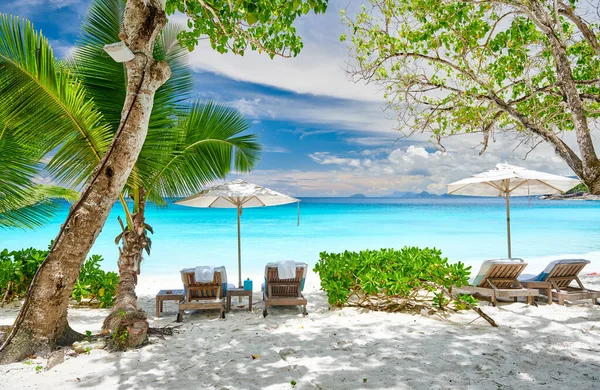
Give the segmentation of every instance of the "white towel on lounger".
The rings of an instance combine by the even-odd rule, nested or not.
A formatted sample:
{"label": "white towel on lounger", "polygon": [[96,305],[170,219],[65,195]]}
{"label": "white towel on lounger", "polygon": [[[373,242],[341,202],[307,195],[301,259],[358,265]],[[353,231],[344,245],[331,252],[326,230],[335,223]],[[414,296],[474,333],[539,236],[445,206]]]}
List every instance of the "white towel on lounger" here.
{"label": "white towel on lounger", "polygon": [[296,262],[294,261],[281,261],[277,263],[278,269],[278,275],[279,279],[294,279],[296,276]]}
{"label": "white towel on lounger", "polygon": [[214,267],[210,266],[199,266],[195,268],[195,271],[194,278],[197,283],[209,283],[213,281],[214,279]]}

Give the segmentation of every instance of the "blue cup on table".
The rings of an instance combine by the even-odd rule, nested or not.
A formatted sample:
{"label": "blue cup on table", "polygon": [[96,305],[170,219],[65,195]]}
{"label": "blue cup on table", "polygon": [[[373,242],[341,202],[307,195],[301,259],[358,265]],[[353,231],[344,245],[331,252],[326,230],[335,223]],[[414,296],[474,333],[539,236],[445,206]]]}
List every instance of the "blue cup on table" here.
{"label": "blue cup on table", "polygon": [[248,279],[244,281],[243,285],[243,289],[246,291],[252,291],[253,289],[253,287],[252,280]]}

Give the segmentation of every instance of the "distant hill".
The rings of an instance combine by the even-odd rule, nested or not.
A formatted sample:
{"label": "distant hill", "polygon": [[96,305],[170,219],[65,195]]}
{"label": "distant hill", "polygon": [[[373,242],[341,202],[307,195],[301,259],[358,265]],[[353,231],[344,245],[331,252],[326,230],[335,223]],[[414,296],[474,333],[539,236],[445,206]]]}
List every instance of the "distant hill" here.
{"label": "distant hill", "polygon": [[357,194],[350,195],[350,198],[366,198],[367,196],[361,193],[357,193]]}
{"label": "distant hill", "polygon": [[389,196],[391,197],[404,198],[434,198],[445,197],[446,194],[439,195],[435,194],[432,194],[425,191],[423,191],[419,193],[413,192],[409,192],[395,191]]}

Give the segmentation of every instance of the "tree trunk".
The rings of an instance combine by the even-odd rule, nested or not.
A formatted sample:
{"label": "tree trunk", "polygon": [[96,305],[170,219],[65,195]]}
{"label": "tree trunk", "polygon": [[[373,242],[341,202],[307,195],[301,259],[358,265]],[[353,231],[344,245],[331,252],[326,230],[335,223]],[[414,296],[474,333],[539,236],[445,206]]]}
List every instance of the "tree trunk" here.
{"label": "tree trunk", "polygon": [[65,222],[62,226],[47,257],[34,276],[26,299],[9,335],[0,348],[0,363],[7,363],[21,360],[33,354],[45,355],[55,348],[57,342],[68,330],[66,316],[68,301],[82,265],[128,177],[145,140],[155,92],[171,75],[167,63],[155,61],[152,56],[155,40],[166,23],[166,17],[161,0],[127,0],[120,37],[135,54],[135,58],[126,64],[128,81],[127,92],[119,128],[107,152],[94,171],[80,198],[72,207]]}
{"label": "tree trunk", "polygon": [[555,20],[548,12],[543,3],[535,1],[531,2],[533,21],[548,38],[555,63],[559,85],[567,101],[577,138],[582,165],[582,173],[580,177],[593,194],[600,194],[600,160],[595,151],[584,105],[576,85],[566,47],[556,30],[563,27],[555,25]]}
{"label": "tree trunk", "polygon": [[149,241],[146,235],[145,216],[145,209],[146,203],[144,189],[139,188],[139,203],[137,212],[132,214],[132,226],[124,229],[121,236],[123,248],[119,248],[120,253],[119,260],[119,282],[115,304],[111,312],[103,324],[103,329],[110,330],[113,336],[114,347],[121,349],[138,346],[145,342],[147,338],[148,323],[146,313],[137,306],[137,297],[135,291],[137,283],[137,277],[140,273],[140,266],[143,250],[149,250]]}

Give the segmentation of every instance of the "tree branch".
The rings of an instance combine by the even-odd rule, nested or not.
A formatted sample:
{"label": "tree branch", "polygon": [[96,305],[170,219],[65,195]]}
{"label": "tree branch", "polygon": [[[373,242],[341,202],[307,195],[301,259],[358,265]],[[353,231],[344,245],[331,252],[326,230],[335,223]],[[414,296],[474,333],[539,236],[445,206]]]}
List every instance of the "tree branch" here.
{"label": "tree branch", "polygon": [[566,16],[568,18],[576,25],[583,35],[586,40],[598,56],[600,56],[600,43],[594,33],[591,29],[588,23],[575,13],[575,10],[571,6],[559,1],[560,6],[559,13]]}

